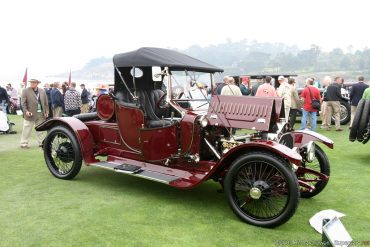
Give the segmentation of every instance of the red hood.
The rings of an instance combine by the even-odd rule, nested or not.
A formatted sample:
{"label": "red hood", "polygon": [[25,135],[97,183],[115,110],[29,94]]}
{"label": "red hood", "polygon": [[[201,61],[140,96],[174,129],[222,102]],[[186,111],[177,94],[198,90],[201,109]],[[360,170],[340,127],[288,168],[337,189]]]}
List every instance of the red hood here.
{"label": "red hood", "polygon": [[207,113],[207,117],[210,123],[210,124],[219,126],[228,127],[257,130],[262,131],[268,131],[270,127],[270,122],[276,122],[279,118],[284,116],[283,106],[283,102],[281,98],[271,97],[234,96],[213,96]]}

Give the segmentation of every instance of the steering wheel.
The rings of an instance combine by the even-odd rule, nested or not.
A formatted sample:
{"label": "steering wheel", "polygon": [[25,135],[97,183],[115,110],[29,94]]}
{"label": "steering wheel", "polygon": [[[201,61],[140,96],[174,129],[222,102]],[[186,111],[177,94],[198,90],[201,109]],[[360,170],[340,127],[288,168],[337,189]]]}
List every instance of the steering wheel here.
{"label": "steering wheel", "polygon": [[162,109],[167,108],[167,107],[164,100],[167,94],[168,93],[164,93],[158,100],[156,103],[156,105],[157,107]]}

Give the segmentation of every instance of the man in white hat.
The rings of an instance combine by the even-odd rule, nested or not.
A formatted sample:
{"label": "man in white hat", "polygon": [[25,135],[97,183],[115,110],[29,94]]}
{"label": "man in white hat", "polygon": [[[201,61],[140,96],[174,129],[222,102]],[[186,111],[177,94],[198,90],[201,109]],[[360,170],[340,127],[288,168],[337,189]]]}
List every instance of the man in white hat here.
{"label": "man in white hat", "polygon": [[[30,87],[23,90],[21,98],[21,102],[22,108],[24,115],[24,119],[23,128],[21,136],[21,148],[29,148],[29,139],[32,130],[34,126],[39,124],[47,118],[49,111],[48,103],[46,94],[43,89],[38,87],[39,81],[35,79],[30,79]],[[44,138],[43,132],[37,132],[38,143],[40,147]]]}
{"label": "man in white hat", "polygon": [[278,79],[278,81],[280,85],[277,89],[277,94],[278,96],[283,98],[284,102],[285,117],[286,121],[287,122],[288,122],[290,109],[291,105],[291,98],[292,96],[291,91],[292,93],[290,85],[286,82],[284,76],[279,76]]}

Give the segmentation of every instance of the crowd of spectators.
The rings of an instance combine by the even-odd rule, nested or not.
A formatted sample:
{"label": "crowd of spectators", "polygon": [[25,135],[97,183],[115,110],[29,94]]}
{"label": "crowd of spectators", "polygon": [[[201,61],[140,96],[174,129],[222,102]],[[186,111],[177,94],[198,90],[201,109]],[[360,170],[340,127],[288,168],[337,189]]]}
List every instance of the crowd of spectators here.
{"label": "crowd of spectators", "polygon": [[71,84],[55,82],[56,83],[50,84],[45,84],[44,88],[48,96],[50,111],[49,117],[60,117],[64,115],[68,116],[72,116],[77,114],[89,112],[89,93],[83,84],[80,85],[81,93],[76,89],[76,83],[72,82]]}
{"label": "crowd of spectators", "polygon": [[[309,129],[316,132],[318,112],[320,112],[322,122],[321,129],[331,130],[331,119],[334,119],[336,131],[342,131],[340,124],[340,113],[341,101],[348,101],[343,96],[341,92],[344,81],[343,77],[335,77],[333,82],[330,76],[326,76],[323,81],[323,87],[324,91],[320,92],[317,81],[310,77],[306,79],[304,88],[299,96],[296,86],[296,82],[294,78],[286,78],[283,76],[278,76],[278,86],[274,87],[273,78],[269,76],[259,79],[254,85],[250,85],[250,79],[247,77],[242,77],[239,87],[236,85],[233,77],[225,76],[223,82],[217,85],[216,92],[219,95],[226,95],[270,97],[283,97],[285,118],[289,123],[291,128],[294,129],[297,114],[301,110],[302,114],[301,123],[301,129]],[[364,81],[364,77],[360,76],[357,83],[353,85],[350,91],[351,117],[351,123],[349,128],[351,128],[352,123],[358,102],[363,96],[365,90],[369,87]],[[319,100],[321,103],[321,110],[313,108],[312,104],[313,100]],[[370,95],[368,89],[367,93]]]}
{"label": "crowd of spectators", "polygon": [[[35,79],[32,79],[25,83],[28,86],[24,88],[24,84],[20,85],[22,89],[18,90],[9,83],[4,87],[0,86],[0,111],[2,119],[9,122],[7,114],[10,113],[15,114],[22,114],[24,119],[23,124],[21,138],[21,148],[29,148],[28,144],[28,140],[32,131],[33,127],[39,124],[46,119],[54,117],[73,116],[82,113],[87,113],[91,111],[94,106],[91,104],[99,95],[108,93],[108,88],[103,85],[99,85],[94,93],[86,89],[85,85],[81,84],[79,89],[76,88],[76,83],[73,82],[69,83],[65,82],[63,83],[57,82],[49,84],[44,82],[43,87],[39,80]],[[37,134],[40,147],[41,145],[43,137],[39,131]]]}
{"label": "crowd of spectators", "polygon": [[[225,76],[222,83],[218,84],[214,92],[219,95],[247,96],[270,97],[282,97],[284,104],[284,116],[287,123],[288,121],[292,130],[295,127],[297,114],[301,111],[302,115],[300,129],[308,129],[316,131],[318,113],[319,111],[322,122],[321,129],[331,130],[331,120],[334,119],[336,131],[342,131],[340,124],[340,109],[342,100],[346,100],[341,93],[341,89],[343,86],[344,79],[340,77],[335,77],[333,81],[330,76],[326,76],[323,81],[324,92],[319,90],[314,78],[306,78],[304,89],[298,94],[295,78],[286,78],[283,76],[278,76],[276,85],[274,88],[274,79],[268,75],[260,79],[252,86],[249,77],[242,77],[240,83],[236,83],[234,77],[229,76]],[[43,89],[47,97],[48,113],[47,118],[53,117],[72,116],[77,114],[89,112],[90,93],[86,88],[84,84],[80,84],[80,90],[76,90],[76,83],[72,82],[72,84],[55,82],[51,84],[45,83]],[[360,76],[357,83],[353,84],[349,95],[351,107],[351,118],[350,129],[356,111],[357,105],[363,95],[370,97],[370,90],[365,82],[365,78]],[[0,86],[0,110],[5,112],[11,100],[15,101],[19,100],[18,91],[11,84],[7,84],[6,89]],[[315,109],[312,105],[313,100],[319,100],[321,103],[321,110]],[[205,88],[202,94],[206,95],[210,93]],[[189,89],[189,93],[196,94]]]}
{"label": "crowd of spectators", "polygon": [[[57,82],[53,83],[44,83],[42,88],[45,92],[47,96],[49,112],[48,114],[48,118],[53,117],[70,116],[81,113],[86,113],[90,111],[90,105],[91,97],[93,96],[91,92],[87,90],[84,84],[80,84],[80,90],[76,90],[76,83],[72,82],[70,85],[66,82],[63,83]],[[10,103],[14,104],[17,109],[15,110],[21,110],[21,94],[24,89],[22,88],[19,90],[15,89],[11,84],[7,84],[5,88],[0,86],[0,110],[5,112],[5,114],[10,112]],[[28,81],[29,86],[32,85]]]}

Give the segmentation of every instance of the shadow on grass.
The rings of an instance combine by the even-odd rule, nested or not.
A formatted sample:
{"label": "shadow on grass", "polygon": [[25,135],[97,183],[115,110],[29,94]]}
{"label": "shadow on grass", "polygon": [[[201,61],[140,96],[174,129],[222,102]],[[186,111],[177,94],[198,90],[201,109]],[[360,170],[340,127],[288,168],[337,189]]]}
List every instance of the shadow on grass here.
{"label": "shadow on grass", "polygon": [[301,213],[313,215],[317,208],[327,204],[321,200],[311,199],[301,199],[296,213],[289,222],[289,224],[284,224],[278,227],[270,229],[268,228],[255,228],[255,226],[249,225],[240,220],[232,211],[228,204],[225,193],[218,193],[217,190],[221,188],[219,184],[213,181],[208,181],[192,189],[186,190],[181,190],[167,185],[152,181],[127,175],[116,173],[93,167],[84,167],[79,174],[72,182],[86,186],[91,186],[98,189],[100,193],[112,193],[116,196],[120,197],[136,195],[150,201],[156,200],[156,205],[160,207],[168,205],[172,208],[180,207],[187,209],[189,213],[194,212],[201,215],[209,215],[211,211],[215,217],[220,217],[224,220],[256,229],[265,232],[283,232],[288,229],[291,231],[299,231],[290,227],[296,223],[308,220]]}
{"label": "shadow on grass", "polygon": [[[76,185],[91,186],[99,193],[109,193],[119,197],[130,196],[136,196],[144,198],[147,200],[156,200],[157,206],[166,205],[173,207],[180,205],[193,212],[196,211],[200,214],[208,214],[212,211],[214,215],[221,216],[226,220],[236,222],[243,223],[232,211],[228,204],[225,193],[219,193],[216,191],[222,187],[214,181],[207,181],[192,189],[186,190],[182,190],[160,183],[128,175],[117,173],[94,167],[88,167],[84,166],[76,178],[70,181],[64,181],[68,187],[68,182],[72,182]],[[302,213],[312,215],[319,209],[330,207],[330,203],[324,197],[318,196],[318,198],[300,199],[297,212],[289,222],[306,221],[308,218],[302,217]],[[295,231],[289,227],[290,224],[284,224],[279,227],[272,229],[279,229],[279,232],[288,229]],[[259,228],[265,231],[273,230],[266,228]]]}
{"label": "shadow on grass", "polygon": [[187,208],[201,210],[214,210],[216,214],[221,214],[232,220],[240,221],[232,212],[228,205],[226,195],[216,191],[222,187],[217,183],[212,181],[208,181],[192,189],[184,190],[178,189],[161,183],[127,175],[113,172],[93,167],[84,167],[73,181],[74,182],[79,184],[90,185],[99,190],[99,192],[104,193],[109,192],[119,196],[130,195],[137,195],[148,199],[152,198],[158,200],[163,201],[163,204],[170,203],[168,204],[174,205],[178,204],[185,205]]}

